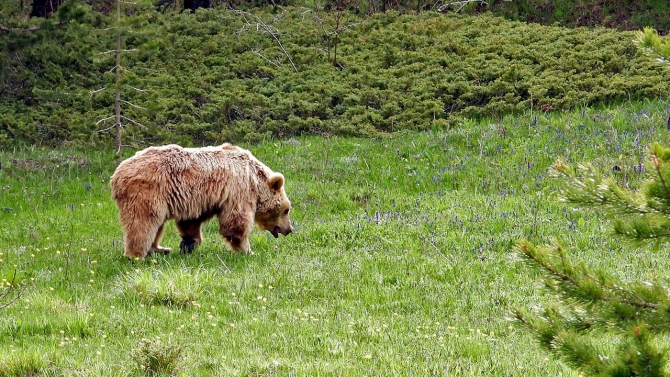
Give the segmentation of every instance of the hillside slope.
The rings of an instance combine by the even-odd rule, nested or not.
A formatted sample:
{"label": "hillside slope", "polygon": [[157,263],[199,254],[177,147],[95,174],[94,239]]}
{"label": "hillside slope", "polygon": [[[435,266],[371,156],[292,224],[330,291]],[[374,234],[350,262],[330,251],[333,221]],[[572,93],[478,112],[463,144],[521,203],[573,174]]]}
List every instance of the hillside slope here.
{"label": "hillside slope", "polygon": [[[123,90],[126,142],[133,144],[172,142],[195,145],[305,133],[367,135],[404,129],[419,130],[452,127],[467,117],[494,117],[530,109],[552,111],[604,104],[630,99],[667,97],[670,72],[638,53],[631,33],[607,29],[563,28],[509,21],[488,15],[470,16],[430,13],[400,15],[394,11],[365,18],[343,13],[316,13],[305,8],[287,8],[276,14],[234,12],[221,9],[200,10],[194,14],[163,14],[145,11],[125,19],[123,37],[124,49],[137,49],[123,54]],[[30,33],[3,33],[0,37],[0,143],[85,144],[111,143],[110,121],[97,122],[113,114],[114,54],[100,54],[114,48],[114,32],[103,30],[113,25],[110,19],[92,11],[81,21],[57,25],[46,20],[41,29]]]}

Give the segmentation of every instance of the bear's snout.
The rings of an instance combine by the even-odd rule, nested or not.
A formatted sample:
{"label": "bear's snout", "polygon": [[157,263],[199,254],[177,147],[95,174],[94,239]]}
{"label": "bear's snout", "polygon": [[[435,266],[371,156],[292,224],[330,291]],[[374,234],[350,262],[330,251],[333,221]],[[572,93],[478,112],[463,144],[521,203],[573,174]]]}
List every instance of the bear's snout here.
{"label": "bear's snout", "polygon": [[293,232],[292,226],[287,228],[282,230],[279,226],[275,226],[271,231],[272,235],[277,239],[280,233],[285,236]]}

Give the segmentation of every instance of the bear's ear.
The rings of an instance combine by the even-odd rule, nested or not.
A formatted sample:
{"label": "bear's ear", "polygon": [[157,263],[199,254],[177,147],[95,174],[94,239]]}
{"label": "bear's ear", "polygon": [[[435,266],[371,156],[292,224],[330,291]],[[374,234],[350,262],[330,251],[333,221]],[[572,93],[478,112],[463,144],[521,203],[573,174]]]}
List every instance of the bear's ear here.
{"label": "bear's ear", "polygon": [[283,187],[284,183],[284,176],[280,173],[273,173],[268,177],[267,181],[270,188],[275,191],[278,191]]}

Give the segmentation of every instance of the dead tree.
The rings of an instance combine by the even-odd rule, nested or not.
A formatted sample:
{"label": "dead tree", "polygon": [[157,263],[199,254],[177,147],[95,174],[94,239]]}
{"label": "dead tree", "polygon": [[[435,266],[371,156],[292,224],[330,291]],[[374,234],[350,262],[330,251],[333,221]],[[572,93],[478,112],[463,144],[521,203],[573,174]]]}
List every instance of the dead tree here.
{"label": "dead tree", "polygon": [[[133,52],[137,49],[122,49],[121,5],[121,0],[116,0],[117,15],[116,36],[116,48],[101,54],[113,53],[115,56],[115,65],[113,69],[115,76],[115,83],[114,88],[115,92],[114,111],[114,115],[99,120],[96,125],[103,123],[114,118],[114,124],[97,132],[105,132],[114,129],[116,152],[119,156],[123,147],[122,140],[122,134],[124,127],[122,120],[144,127],[143,125],[127,117],[122,114],[122,103],[136,108],[145,109],[121,98],[121,80],[122,68],[121,61],[122,53],[127,52]],[[93,92],[92,94],[103,91],[107,88],[103,88]],[[143,90],[132,87],[135,91],[144,92]]]}
{"label": "dead tree", "polygon": [[328,55],[328,60],[331,60],[331,48],[332,46],[333,53],[332,62],[333,66],[339,69],[343,69],[344,65],[338,60],[337,53],[338,46],[340,42],[340,34],[350,28],[356,27],[358,23],[352,23],[342,24],[345,13],[343,10],[333,10],[329,13],[332,17],[334,24],[333,28],[329,28],[324,20],[317,15],[315,11],[308,9],[303,15],[310,13],[312,14],[315,21],[321,28],[327,42],[326,50]]}

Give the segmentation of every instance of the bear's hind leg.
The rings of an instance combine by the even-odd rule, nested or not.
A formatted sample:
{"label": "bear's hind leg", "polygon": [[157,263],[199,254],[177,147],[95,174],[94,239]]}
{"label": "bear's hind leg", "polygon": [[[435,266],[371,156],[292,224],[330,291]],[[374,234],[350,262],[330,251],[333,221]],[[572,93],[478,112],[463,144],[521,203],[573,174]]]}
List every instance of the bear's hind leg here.
{"label": "bear's hind leg", "polygon": [[135,219],[124,224],[124,256],[130,259],[138,258],[143,260],[153,248],[152,246],[163,227],[164,220],[150,219],[145,218],[143,219]]}
{"label": "bear's hind leg", "polygon": [[198,218],[200,219],[189,220],[185,220],[177,221],[176,225],[182,240],[180,244],[180,253],[183,254],[192,253],[196,246],[200,245],[202,243],[203,235],[202,237],[201,226],[204,219]]}
{"label": "bear's hind leg", "polygon": [[157,232],[154,240],[151,246],[149,253],[158,252],[162,253],[166,255],[171,251],[171,248],[167,247],[162,247],[160,246],[160,242],[162,239],[164,234],[165,228],[165,223],[163,223],[159,228]]}

